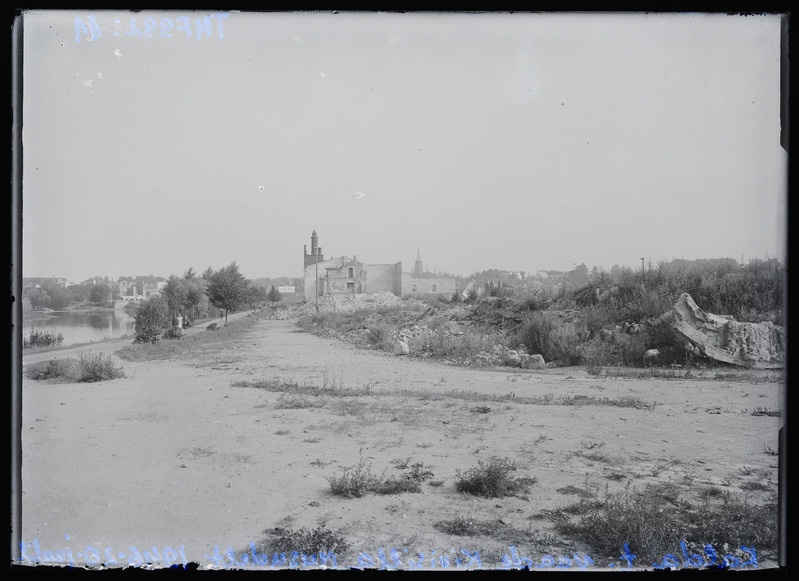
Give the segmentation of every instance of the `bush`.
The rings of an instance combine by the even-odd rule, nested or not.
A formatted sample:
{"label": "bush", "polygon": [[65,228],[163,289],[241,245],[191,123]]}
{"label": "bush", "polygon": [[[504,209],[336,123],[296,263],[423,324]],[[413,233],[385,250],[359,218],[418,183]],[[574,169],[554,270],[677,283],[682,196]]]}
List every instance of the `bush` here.
{"label": "bush", "polygon": [[163,339],[171,340],[172,339],[181,339],[183,336],[183,332],[180,328],[176,327],[170,327],[162,336]]}
{"label": "bush", "polygon": [[135,338],[133,343],[156,343],[171,326],[171,318],[167,300],[160,295],[152,297],[141,304],[134,318]]}
{"label": "bush", "polygon": [[78,377],[78,362],[74,359],[69,358],[67,359],[55,359],[30,366],[26,371],[26,376],[33,380],[57,379],[74,380]]}
{"label": "bush", "polygon": [[60,345],[63,341],[63,335],[59,332],[58,334],[47,331],[47,332],[32,330],[28,337],[23,337],[22,348],[25,349],[33,347],[48,347]]}
{"label": "bush", "polygon": [[310,555],[322,552],[331,553],[338,551],[345,551],[349,545],[341,534],[326,529],[323,524],[315,529],[309,530],[302,529],[296,530],[276,528],[266,532],[268,536],[256,547],[260,552],[287,553],[296,552],[302,554]]}
{"label": "bush", "polygon": [[99,353],[92,353],[82,352],[79,356],[78,365],[79,373],[77,381],[82,382],[94,382],[126,377],[122,367],[116,364],[112,356]]}
{"label": "bush", "polygon": [[493,455],[488,461],[478,461],[478,466],[471,469],[462,475],[458,469],[457,473],[456,490],[487,498],[498,498],[508,496],[524,490],[531,484],[535,482],[535,479],[519,478],[514,477],[513,473],[519,468],[518,464],[507,458],[499,458]]}
{"label": "bush", "polygon": [[718,550],[725,543],[736,547],[740,545],[755,546],[759,552],[777,550],[777,499],[764,505],[752,505],[740,497],[724,493],[713,499],[709,495],[699,504],[680,499],[679,495],[651,484],[644,491],[627,490],[620,493],[607,493],[603,499],[582,500],[578,503],[556,511],[554,520],[559,533],[588,544],[597,554],[613,554],[626,543],[637,558],[636,565],[643,566],[660,561],[666,554],[678,552],[680,540],[691,545],[713,544]]}
{"label": "bush", "polygon": [[362,458],[356,466],[345,468],[340,476],[327,477],[331,490],[334,495],[350,498],[361,497],[374,488],[380,481],[378,477],[371,473],[371,464],[367,464]]}
{"label": "bush", "polygon": [[96,382],[125,377],[125,373],[122,367],[116,364],[112,356],[95,353],[81,352],[77,360],[73,358],[63,359],[55,359],[32,366],[26,370],[26,377],[35,380],[54,379],[74,382]]}
{"label": "bush", "polygon": [[582,354],[580,346],[587,338],[587,332],[582,325],[564,321],[560,321],[554,313],[547,311],[535,311],[521,327],[516,340],[524,345],[528,352],[540,354],[548,361],[557,361],[564,365],[576,365],[582,363]]}
{"label": "bush", "polygon": [[367,339],[370,345],[376,348],[391,349],[391,337],[393,329],[392,326],[384,322],[381,322],[370,327],[367,333]]}

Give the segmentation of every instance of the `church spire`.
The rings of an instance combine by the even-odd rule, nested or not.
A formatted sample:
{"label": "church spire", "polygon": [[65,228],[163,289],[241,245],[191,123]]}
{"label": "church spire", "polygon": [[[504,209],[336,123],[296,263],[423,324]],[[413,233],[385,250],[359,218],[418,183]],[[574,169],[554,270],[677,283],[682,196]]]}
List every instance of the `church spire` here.
{"label": "church spire", "polygon": [[419,249],[417,249],[417,255],[415,263],[413,272],[414,276],[421,276],[424,271],[423,265]]}

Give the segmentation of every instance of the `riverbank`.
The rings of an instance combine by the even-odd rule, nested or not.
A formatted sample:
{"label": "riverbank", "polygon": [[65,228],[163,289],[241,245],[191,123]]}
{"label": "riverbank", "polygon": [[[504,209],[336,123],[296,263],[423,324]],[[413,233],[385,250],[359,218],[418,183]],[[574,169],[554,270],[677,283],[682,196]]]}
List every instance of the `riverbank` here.
{"label": "riverbank", "polygon": [[[75,356],[81,351],[87,351],[107,353],[111,353],[125,345],[132,344],[134,339],[134,334],[127,334],[120,337],[103,339],[95,341],[76,344],[41,347],[33,347],[25,349],[18,349],[18,353],[21,355],[23,366],[27,364],[46,360],[48,354],[53,353],[61,357],[70,357]],[[206,326],[214,322],[220,322],[219,317],[205,318],[195,322],[193,326],[183,331],[188,335],[205,331]],[[252,311],[244,311],[229,315],[228,322],[232,321],[247,315]]]}

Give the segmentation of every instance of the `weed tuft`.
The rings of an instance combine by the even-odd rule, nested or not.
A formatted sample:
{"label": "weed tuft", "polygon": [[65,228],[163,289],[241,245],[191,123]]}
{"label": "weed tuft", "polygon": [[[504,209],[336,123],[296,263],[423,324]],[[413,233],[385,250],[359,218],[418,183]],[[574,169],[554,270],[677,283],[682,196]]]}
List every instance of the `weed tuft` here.
{"label": "weed tuft", "polygon": [[329,554],[338,551],[347,551],[348,543],[340,533],[329,530],[323,524],[312,530],[301,529],[296,530],[277,527],[273,529],[264,531],[265,537],[257,545],[258,551],[268,553],[290,553],[295,552],[308,555],[324,552]]}
{"label": "weed tuft", "polygon": [[536,478],[517,478],[512,475],[519,468],[519,464],[507,458],[491,457],[487,461],[478,460],[478,467],[473,467],[463,474],[458,469],[456,477],[456,490],[487,498],[498,498],[512,495],[524,491],[532,484],[536,482]]}

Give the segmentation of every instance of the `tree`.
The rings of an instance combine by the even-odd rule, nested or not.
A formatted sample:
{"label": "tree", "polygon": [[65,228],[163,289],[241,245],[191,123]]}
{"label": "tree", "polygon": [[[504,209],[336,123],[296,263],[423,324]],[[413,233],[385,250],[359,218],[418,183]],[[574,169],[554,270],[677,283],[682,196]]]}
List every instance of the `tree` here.
{"label": "tree", "polygon": [[225,323],[227,323],[228,313],[235,310],[245,303],[247,295],[248,281],[239,271],[238,266],[234,261],[229,265],[217,271],[211,276],[210,283],[206,290],[209,299],[214,306],[223,310],[225,314]]}
{"label": "tree", "polygon": [[266,296],[266,300],[274,305],[278,304],[282,299],[282,295],[273,284],[271,288]]}
{"label": "tree", "polygon": [[108,300],[111,296],[111,290],[107,283],[103,282],[93,285],[89,294],[89,301],[95,303],[102,303]]}
{"label": "tree", "polygon": [[166,298],[171,318],[175,318],[178,313],[182,313],[187,310],[188,304],[188,295],[187,280],[179,278],[172,274],[161,292],[162,296]]}
{"label": "tree", "polygon": [[134,317],[135,343],[156,343],[161,337],[171,326],[172,319],[169,310],[169,306],[166,298],[157,294],[143,302],[137,311]]}
{"label": "tree", "polygon": [[49,307],[51,303],[51,296],[43,289],[37,288],[26,289],[24,294],[29,300],[33,307]]}
{"label": "tree", "polygon": [[189,267],[184,273],[184,278],[186,279],[190,279],[195,278],[196,274],[192,267]]}
{"label": "tree", "polygon": [[254,311],[257,306],[267,301],[267,296],[266,289],[261,285],[251,281],[248,286],[246,301]]}
{"label": "tree", "polygon": [[209,282],[201,278],[194,277],[185,281],[187,289],[187,296],[186,296],[190,322],[208,315],[209,300],[206,291]]}
{"label": "tree", "polygon": [[211,279],[214,275],[215,271],[210,266],[201,274],[201,278],[210,281]]}

